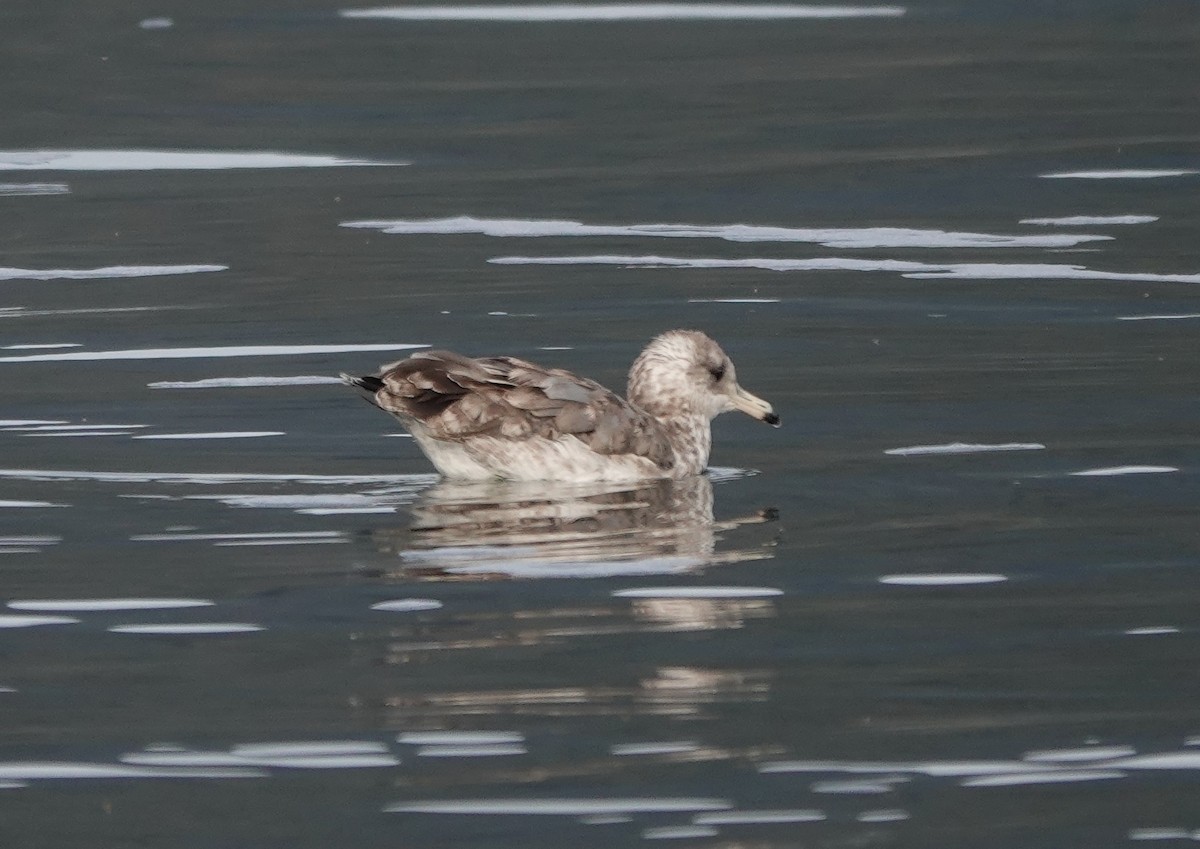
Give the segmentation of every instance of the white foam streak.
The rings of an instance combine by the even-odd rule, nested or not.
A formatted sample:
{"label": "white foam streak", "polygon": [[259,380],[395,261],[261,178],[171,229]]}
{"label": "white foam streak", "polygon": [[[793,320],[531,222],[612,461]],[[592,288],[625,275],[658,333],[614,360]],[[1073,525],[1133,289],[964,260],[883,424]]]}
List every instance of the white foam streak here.
{"label": "white foam streak", "polygon": [[211,264],[183,265],[109,266],[90,269],[30,269],[7,267],[0,267],[0,280],[21,279],[44,280],[68,279],[73,280],[162,276],[215,272],[228,270],[228,266]]}
{"label": "white foam streak", "polygon": [[1090,469],[1069,473],[1073,476],[1115,476],[1137,474],[1151,474],[1172,473],[1180,471],[1178,467],[1146,465],[1130,465],[1126,466],[1108,467]]}
{"label": "white foam streak", "polygon": [[1163,320],[1194,319],[1200,318],[1200,313],[1185,313],[1181,314],[1155,314],[1139,315],[1119,316],[1117,320],[1126,321]]}
{"label": "white foam streak", "polygon": [[759,20],[826,19],[899,17],[905,14],[904,6],[840,6],[784,4],[650,3],[596,4],[572,3],[563,4],[464,6],[408,6],[340,10],[340,16],[352,19],[379,19],[409,21],[582,22],[661,20]]}
{"label": "white foam streak", "polygon": [[1045,445],[1038,443],[1016,443],[982,444],[956,442],[947,444],[911,446],[884,450],[884,455],[901,456],[910,456],[975,453],[1038,450],[1045,449]]}
{"label": "white foam streak", "polygon": [[12,780],[74,779],[145,778],[168,778],[215,779],[265,777],[265,773],[256,769],[158,768],[142,766],[72,762],[11,762],[0,762],[0,779]]}
{"label": "white foam streak", "polygon": [[1021,219],[1019,223],[1024,224],[1044,226],[1082,226],[1105,225],[1133,225],[1153,222],[1159,220],[1157,215],[1128,215],[1094,216],[1082,215],[1062,217],[1033,218]]}
{"label": "white foam streak", "polygon": [[735,810],[726,812],[698,814],[692,818],[695,823],[709,825],[766,824],[816,822],[825,820],[826,816],[822,811],[810,809],[782,810]]}
{"label": "white foam streak", "polygon": [[409,492],[370,496],[357,493],[335,494],[298,494],[294,495],[250,494],[192,495],[185,497],[196,500],[217,500],[229,507],[263,509],[289,509],[313,515],[361,512],[394,512],[395,505],[410,500],[419,487],[415,486]]}
{"label": "white foam streak", "polygon": [[157,440],[186,440],[219,439],[256,438],[286,435],[281,431],[234,431],[230,432],[201,432],[157,434],[144,434],[133,436],[132,439]]}
{"label": "white foam streak", "polygon": [[717,829],[707,826],[691,825],[693,826],[660,826],[643,829],[641,834],[642,838],[647,840],[662,839],[697,839],[717,836],[719,833]]}
{"label": "white foam streak", "polygon": [[615,744],[610,747],[610,751],[615,756],[628,756],[678,754],[699,751],[700,745],[692,741],[679,741],[677,742],[654,742]]}
{"label": "white foam streak", "polygon": [[613,597],[634,598],[719,598],[755,598],[779,596],[783,594],[782,590],[776,588],[733,586],[680,586],[676,587],[647,587],[613,591]]}
{"label": "white foam streak", "polygon": [[250,623],[179,623],[175,624],[134,624],[109,627],[109,632],[120,633],[154,635],[217,635],[256,632],[266,630],[263,626]]}
{"label": "white foam streak", "polygon": [[250,743],[234,745],[230,751],[236,755],[246,757],[316,757],[340,755],[385,754],[389,751],[384,744],[372,741],[301,741]]}
{"label": "white foam streak", "polygon": [[136,535],[129,538],[133,541],[217,541],[246,540],[267,541],[301,539],[341,539],[344,535],[339,531],[310,531],[308,532],[267,532],[245,533],[169,533]]}
{"label": "white foam streak", "polygon": [[[35,481],[92,481],[114,483],[150,483],[220,485],[250,483],[292,483],[339,486],[376,485],[391,485],[411,487],[425,486],[437,481],[436,475],[332,475],[297,474],[218,473],[140,472],[115,472],[78,470],[0,469],[0,479]],[[40,502],[9,502],[15,506],[66,506]]]}
{"label": "white foam streak", "polygon": [[15,610],[50,612],[100,612],[157,609],[175,609],[211,606],[215,603],[210,600],[173,598],[112,598],[108,599],[66,599],[20,600],[8,602],[8,607]]}
{"label": "white foam streak", "polygon": [[0,183],[0,196],[30,196],[67,194],[70,190],[68,184],[56,183]]}
{"label": "white foam streak", "polygon": [[915,586],[954,586],[984,584],[1004,582],[1008,580],[1006,576],[1000,574],[980,573],[945,573],[939,574],[931,573],[925,574],[918,573],[914,574],[895,574],[882,576],[878,579],[880,583],[888,585]]}
{"label": "white foam streak", "polygon": [[409,744],[434,746],[489,745],[519,744],[524,742],[524,735],[519,732],[497,731],[433,731],[429,732],[405,732],[398,735],[397,742]]}
{"label": "white foam streak", "polygon": [[314,375],[301,375],[297,376],[275,377],[264,376],[225,378],[211,378],[192,381],[160,381],[147,384],[150,389],[196,389],[219,388],[248,388],[307,385],[342,384],[341,380],[337,377]]}
{"label": "white foam streak", "polygon": [[371,605],[370,609],[378,611],[397,612],[413,612],[437,609],[443,607],[443,603],[434,599],[416,598],[406,598],[379,602]]}
{"label": "white foam streak", "polygon": [[604,798],[581,799],[557,798],[529,799],[461,799],[398,803],[385,807],[385,812],[399,812],[482,815],[574,815],[682,812],[724,810],[733,807],[727,800],[710,798]]}
{"label": "white foam streak", "polygon": [[77,430],[66,432],[34,433],[23,433],[22,436],[30,438],[59,438],[82,437],[121,436],[131,436],[135,432],[131,430]]}
{"label": "white foam streak", "polygon": [[1024,754],[1023,758],[1027,761],[1042,763],[1073,763],[1091,761],[1108,760],[1113,758],[1133,756],[1137,751],[1128,746],[1089,746],[1079,748],[1044,750],[1031,751]]}
{"label": "white foam streak", "polygon": [[5,430],[29,432],[47,432],[56,431],[60,432],[83,431],[126,430],[143,428],[147,425],[136,424],[46,424],[44,425],[35,425],[6,427]]}
{"label": "white foam streak", "polygon": [[1037,771],[999,775],[984,776],[965,779],[959,783],[966,787],[986,787],[1068,783],[1125,778],[1126,773],[1116,770],[1058,770],[1051,772]]}
{"label": "white foam streak", "polygon": [[47,625],[55,625],[76,624],[81,620],[71,617],[5,614],[0,614],[0,629],[33,627]]}
{"label": "white foam streak", "polygon": [[0,346],[0,348],[7,350],[23,350],[46,349],[56,349],[82,347],[81,343],[52,343],[48,344],[17,344]]}
{"label": "white foam streak", "polygon": [[1031,235],[1005,235],[887,227],[849,228],[798,228],[739,224],[717,225],[667,224],[594,225],[568,220],[542,219],[489,219],[462,216],[442,219],[403,219],[348,221],[342,227],[376,229],[389,234],[416,235],[447,234],[475,234],[504,238],[569,237],[630,237],[716,239],[735,242],[808,243],[841,248],[882,248],[913,247],[935,248],[994,247],[1070,247],[1086,242],[1110,240],[1111,236],[1082,234]]}
{"label": "white foam streak", "polygon": [[189,359],[268,356],[291,356],[332,353],[390,351],[426,348],[426,344],[403,344],[295,345],[267,345],[134,349],[88,352],[78,352],[0,357],[0,362],[98,361],[107,360],[134,360]]}
{"label": "white foam streak", "polygon": [[1194,770],[1200,769],[1200,751],[1180,751],[1182,752],[1165,753],[1136,756],[1113,761],[1105,765],[1125,769],[1142,769],[1175,770],[1179,769]]}
{"label": "white foam streak", "polygon": [[1193,835],[1186,829],[1167,827],[1134,828],[1128,833],[1129,839],[1138,841],[1149,840],[1186,840]]}
{"label": "white foam streak", "polygon": [[0,508],[41,508],[64,507],[69,505],[42,501],[24,500],[6,500],[0,499]]}
{"label": "white foam streak", "polygon": [[739,259],[672,257],[653,255],[580,255],[576,256],[502,256],[489,259],[489,263],[507,265],[613,265],[632,268],[692,268],[715,269],[748,268],[781,272],[824,271],[895,272],[912,279],[959,279],[968,280],[1055,279],[1190,283],[1200,283],[1200,274],[1167,274],[1132,272],[1112,272],[1089,269],[1082,266],[1039,263],[971,263],[939,264],[894,260],[869,260],[850,258],[777,259],[769,258],[745,258]]}
{"label": "white foam streak", "polygon": [[780,303],[782,299],[774,298],[690,298],[687,303],[717,303],[740,304],[755,304]]}
{"label": "white foam streak", "polygon": [[398,161],[390,162],[328,156],[256,151],[217,151],[126,149],[92,150],[18,150],[0,151],[0,171],[109,171],[257,169],[404,165],[409,163]]}
{"label": "white foam streak", "polygon": [[1189,176],[1200,174],[1200,170],[1190,169],[1111,169],[1103,170],[1046,173],[1038,176],[1045,179],[1149,179],[1169,177]]}
{"label": "white foam streak", "polygon": [[479,745],[475,746],[465,745],[457,746],[443,745],[422,747],[416,752],[419,757],[448,758],[479,757],[514,756],[528,754],[526,747],[519,744],[499,744],[497,745]]}
{"label": "white foam streak", "polygon": [[[841,773],[871,775],[891,775],[897,773],[916,773],[939,777],[953,777],[1015,773],[1026,773],[1035,769],[1029,763],[1018,761],[923,761],[913,762],[815,761],[782,761],[762,763],[758,771],[765,773]],[[1047,772],[1054,771],[1054,767],[1047,767]]]}

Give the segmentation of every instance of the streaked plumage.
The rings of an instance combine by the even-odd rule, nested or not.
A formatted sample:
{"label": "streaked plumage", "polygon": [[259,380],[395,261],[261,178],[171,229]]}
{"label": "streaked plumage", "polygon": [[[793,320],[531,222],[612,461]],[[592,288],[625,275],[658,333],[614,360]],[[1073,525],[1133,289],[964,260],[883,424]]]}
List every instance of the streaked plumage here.
{"label": "streaked plumage", "polygon": [[469,358],[449,351],[424,351],[382,368],[378,376],[354,377],[343,374],[343,380],[365,391],[372,402],[401,421],[440,472],[447,478],[576,481],[681,478],[701,473],[707,464],[711,441],[710,420],[719,413],[737,408],[777,427],[779,420],[768,403],[738,387],[732,362],[712,339],[700,332],[677,330],[656,336],[636,360],[629,373],[628,401],[593,381],[512,357]]}

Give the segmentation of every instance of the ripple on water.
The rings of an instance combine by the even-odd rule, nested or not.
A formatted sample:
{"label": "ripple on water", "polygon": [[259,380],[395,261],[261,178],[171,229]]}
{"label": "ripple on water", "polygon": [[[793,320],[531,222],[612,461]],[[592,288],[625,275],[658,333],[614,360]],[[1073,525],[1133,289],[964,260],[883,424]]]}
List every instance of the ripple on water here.
{"label": "ripple on water", "polygon": [[87,779],[140,778],[163,779],[170,778],[193,779],[220,779],[265,777],[266,773],[258,769],[238,768],[160,768],[145,766],[59,761],[0,762],[0,780]]}
{"label": "ripple on water", "polygon": [[426,732],[403,732],[396,737],[398,742],[416,745],[493,745],[524,743],[524,736],[521,732],[505,731],[428,731]]}
{"label": "ripple on water", "polygon": [[443,603],[434,599],[420,598],[404,598],[379,602],[371,605],[370,609],[378,611],[401,612],[412,612],[437,609],[443,607]]}
{"label": "ripple on water", "polygon": [[997,452],[1043,450],[1046,446],[1040,443],[1007,443],[987,444],[957,442],[945,444],[909,446],[884,450],[884,454],[894,456],[908,456]]}
{"label": "ripple on water", "polygon": [[1133,829],[1128,833],[1129,839],[1141,841],[1148,840],[1181,840],[1193,837],[1193,833],[1186,829],[1167,827],[1154,827],[1150,828],[1141,828]]}
{"label": "ripple on water", "polygon": [[418,749],[417,754],[420,757],[447,758],[470,758],[525,755],[529,752],[524,745],[510,744],[496,744],[471,746],[465,745],[448,745],[426,746]]}
{"label": "ripple on water", "polygon": [[75,624],[81,622],[77,618],[61,616],[46,616],[30,615],[0,614],[0,628],[22,628],[53,625]]}
{"label": "ripple on water", "polygon": [[781,809],[779,810],[734,810],[716,813],[702,813],[694,816],[693,821],[698,824],[718,825],[796,823],[825,821],[826,817],[823,811],[812,809]]}
{"label": "ripple on water", "polygon": [[730,809],[732,805],[727,800],[710,798],[647,797],[643,798],[531,798],[453,799],[395,803],[384,808],[386,812],[422,813],[462,815],[580,815],[689,812]]}
{"label": "ripple on water", "polygon": [[0,151],[0,170],[105,171],[251,169],[366,166],[396,166],[409,164],[402,161],[380,161],[330,156],[296,154],[279,152],[128,149],[81,149],[77,150],[14,150]]}
{"label": "ripple on water", "polygon": [[281,431],[229,431],[227,432],[199,432],[148,434],[139,434],[131,438],[140,440],[199,440],[256,438],[286,435]]}
{"label": "ripple on water", "polygon": [[1126,773],[1118,770],[1102,769],[1064,769],[1050,772],[1040,771],[983,776],[964,779],[960,782],[963,787],[989,787],[1084,782],[1124,778]]}
{"label": "ripple on water", "polygon": [[332,741],[306,741],[247,743],[234,745],[228,750],[204,751],[178,746],[155,746],[122,755],[120,759],[122,763],[146,766],[167,767],[198,767],[250,766],[295,769],[353,769],[391,767],[399,764],[400,760],[391,754],[385,745],[376,741],[336,740]]}
{"label": "ripple on water", "polygon": [[108,628],[109,632],[148,635],[218,635],[254,632],[266,630],[264,626],[251,623],[162,623],[117,625]]}
{"label": "ripple on water", "polygon": [[610,747],[610,753],[616,756],[655,755],[684,753],[698,751],[700,748],[699,744],[693,741],[664,741],[660,742],[650,742],[615,744]]}
{"label": "ripple on water", "polygon": [[336,531],[311,531],[307,532],[263,532],[229,533],[172,532],[165,533],[137,535],[130,537],[131,541],[148,542],[205,541],[221,547],[326,544],[345,543],[349,541],[344,533]]}
{"label": "ripple on water", "polygon": [[211,378],[189,381],[160,381],[148,383],[147,387],[155,389],[197,389],[220,388],[250,388],[342,384],[341,378],[318,375],[274,376],[231,377],[227,378]]}
{"label": "ripple on water", "polygon": [[186,265],[138,265],[112,266],[89,269],[30,269],[6,267],[0,267],[0,279],[29,279],[36,280],[125,278],[192,274],[222,271],[229,270],[227,265],[201,264]]}
{"label": "ripple on water", "polygon": [[647,828],[642,831],[642,837],[647,840],[660,839],[681,839],[713,837],[719,833],[717,829],[710,826],[700,825],[685,825],[683,826],[666,826]]}
{"label": "ripple on water", "polygon": [[877,5],[749,4],[662,2],[658,3],[501,5],[471,6],[432,5],[345,9],[339,13],[342,18],[418,21],[543,22],[563,21],[588,22],[661,20],[776,20],[799,19],[892,18],[905,15],[905,7]]}
{"label": "ripple on water", "polygon": [[1001,574],[985,573],[915,573],[911,574],[894,574],[881,576],[877,582],[888,585],[911,586],[959,586],[998,583],[1008,581],[1007,577]]}
{"label": "ripple on water", "polygon": [[[394,475],[337,475],[250,473],[123,472],[84,470],[7,469],[0,468],[0,479],[32,481],[89,481],[121,483],[198,484],[205,485],[274,483],[293,483],[336,486],[373,485],[424,486],[437,481],[436,475]],[[33,502],[41,506],[49,506],[42,502]]]}
{"label": "ripple on water", "polygon": [[173,609],[211,606],[215,603],[211,600],[178,598],[108,598],[106,599],[50,599],[9,601],[8,607],[15,610],[42,611],[96,612],[157,609]]}
{"label": "ripple on water", "polygon": [[1135,755],[1136,751],[1133,747],[1121,745],[1107,746],[1098,746],[1029,751],[1022,756],[1025,761],[1036,762],[1065,763],[1104,760]]}
{"label": "ripple on water", "polygon": [[1081,226],[1104,225],[1131,225],[1149,223],[1159,220],[1157,215],[1149,215],[1130,214],[1126,215],[1118,215],[1098,216],[1080,215],[1060,217],[1034,218],[1021,219],[1019,223],[1044,226]]}
{"label": "ripple on water", "polygon": [[[1111,240],[1110,236],[1073,233],[1046,235],[1010,235],[883,227],[847,228],[801,228],[738,224],[719,225],[655,224],[593,225],[575,221],[546,219],[490,219],[463,216],[451,218],[346,221],[342,227],[376,229],[388,234],[413,235],[449,234],[477,234],[502,238],[583,237],[630,237],[712,239],[746,243],[807,243],[839,248],[869,248],[1070,247],[1087,242]],[[615,265],[623,260],[644,261],[647,257],[610,257]],[[899,266],[923,267],[924,263],[887,261]],[[829,259],[784,261],[826,263]]]}
{"label": "ripple on water", "polygon": [[1200,170],[1190,169],[1109,169],[1107,170],[1096,170],[1074,171],[1043,173],[1038,176],[1044,179],[1151,179],[1197,175],[1200,174]]}
{"label": "ripple on water", "polygon": [[1095,468],[1069,473],[1073,476],[1096,477],[1129,475],[1146,474],[1158,474],[1180,472],[1179,468],[1170,466],[1138,465]]}
{"label": "ripple on water", "polygon": [[[365,352],[408,350],[429,347],[423,344],[399,343],[395,344],[332,344],[224,346],[133,349],[84,352],[74,352],[0,357],[0,362],[99,361],[116,360],[194,359],[269,356],[287,356],[332,353]],[[0,268],[0,278],[4,274]]]}
{"label": "ripple on water", "polygon": [[56,195],[66,194],[70,192],[69,185],[61,183],[0,183],[0,196],[23,196]]}
{"label": "ripple on water", "polygon": [[613,597],[630,598],[700,598],[751,598],[770,597],[783,595],[783,591],[777,588],[736,586],[685,586],[667,587],[646,587],[612,591]]}
{"label": "ripple on water", "polygon": [[1151,272],[1113,272],[1072,265],[1044,263],[953,263],[935,264],[904,260],[844,258],[794,259],[764,258],[705,258],[650,255],[581,255],[577,256],[502,256],[489,259],[489,263],[505,265],[612,265],[628,268],[656,268],[757,269],[781,272],[828,271],[893,272],[910,279],[1016,280],[1055,280],[1060,279],[1152,282],[1200,283],[1200,274],[1166,274]]}

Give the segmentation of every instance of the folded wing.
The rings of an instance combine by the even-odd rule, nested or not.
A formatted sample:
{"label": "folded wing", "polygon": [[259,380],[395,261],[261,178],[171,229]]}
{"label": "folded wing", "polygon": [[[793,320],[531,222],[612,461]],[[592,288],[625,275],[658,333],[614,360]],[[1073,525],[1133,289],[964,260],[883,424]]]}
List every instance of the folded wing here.
{"label": "folded wing", "polygon": [[433,438],[461,442],[480,435],[514,439],[575,437],[597,453],[608,455],[630,454],[646,457],[664,470],[674,465],[673,453],[656,420],[595,382],[559,369],[548,369],[514,357],[472,359],[450,351],[426,351],[385,367],[371,387],[375,404],[400,418],[419,421]]}

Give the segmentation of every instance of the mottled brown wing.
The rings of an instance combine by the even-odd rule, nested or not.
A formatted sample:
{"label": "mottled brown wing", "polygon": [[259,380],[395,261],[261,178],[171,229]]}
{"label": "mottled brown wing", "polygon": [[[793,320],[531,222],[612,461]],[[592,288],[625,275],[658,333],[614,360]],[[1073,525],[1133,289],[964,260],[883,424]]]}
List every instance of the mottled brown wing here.
{"label": "mottled brown wing", "polygon": [[570,433],[598,453],[609,455],[633,454],[646,457],[665,470],[673,465],[673,454],[656,421],[597,383],[558,369],[549,369],[512,357],[472,359],[447,351],[425,351],[387,367],[378,377],[382,385],[374,394],[374,400],[383,409],[403,419],[416,419],[436,438],[458,442],[479,434],[518,439],[538,436],[553,439]]}

